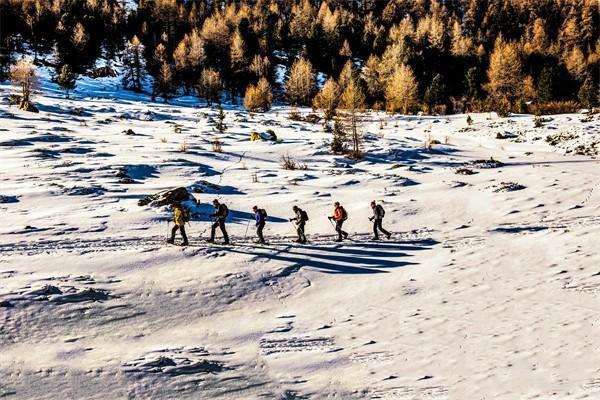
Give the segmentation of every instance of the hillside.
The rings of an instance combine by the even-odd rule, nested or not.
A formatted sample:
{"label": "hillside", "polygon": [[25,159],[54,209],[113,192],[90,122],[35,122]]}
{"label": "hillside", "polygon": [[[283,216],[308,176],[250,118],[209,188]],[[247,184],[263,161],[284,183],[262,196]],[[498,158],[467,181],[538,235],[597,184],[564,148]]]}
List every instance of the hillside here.
{"label": "hillside", "polygon": [[[323,132],[321,124],[288,120],[291,109],[281,105],[264,114],[252,114],[232,106],[225,107],[227,131],[219,136],[223,153],[214,152],[216,108],[199,107],[194,99],[178,98],[169,105],[84,82],[70,101],[46,83],[45,95],[36,97],[39,115],[0,105],[0,207],[3,222],[0,231],[0,397],[11,399],[379,399],[592,399],[600,394],[600,373],[597,362],[599,263],[597,248],[600,218],[600,169],[593,153],[600,134],[600,117],[571,114],[546,117],[541,128],[535,128],[532,115],[472,114],[473,124],[467,125],[467,116],[405,116],[371,112],[363,115],[364,159],[358,162],[330,152],[331,135]],[[185,248],[166,245],[171,214],[166,207],[137,206],[140,198],[181,185],[194,191],[200,210],[188,228],[192,246]],[[231,246],[206,244],[214,197],[229,205]],[[328,219],[337,200],[348,209],[350,240],[337,244]],[[394,233],[390,240],[371,241],[370,200],[381,202],[386,210],[384,225]],[[294,243],[294,229],[289,221],[294,203],[308,211],[307,246]],[[254,245],[253,205],[268,209],[267,245]],[[250,141],[250,133],[272,129],[279,141]],[[288,154],[307,169],[283,170],[280,159]],[[6,84],[0,86],[0,98],[16,90]]]}

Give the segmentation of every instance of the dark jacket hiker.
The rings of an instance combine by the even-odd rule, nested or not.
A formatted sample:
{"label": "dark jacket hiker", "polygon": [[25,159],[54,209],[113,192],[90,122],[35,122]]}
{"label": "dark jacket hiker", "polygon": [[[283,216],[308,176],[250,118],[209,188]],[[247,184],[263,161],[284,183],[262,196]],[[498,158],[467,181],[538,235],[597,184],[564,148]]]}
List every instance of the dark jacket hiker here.
{"label": "dark jacket hiker", "polygon": [[213,205],[215,208],[215,213],[210,215],[210,217],[215,219],[215,221],[211,227],[211,237],[209,240],[210,243],[214,242],[217,226],[221,230],[224,240],[224,244],[229,244],[229,238],[225,226],[225,221],[229,213],[229,211],[226,205],[221,203],[216,199],[213,201]]}
{"label": "dark jacket hiker", "polygon": [[297,206],[293,206],[293,210],[295,214],[295,217],[291,218],[290,221],[296,221],[295,225],[298,236],[296,242],[304,244],[308,241],[305,234],[305,226],[308,219],[308,214]]}
{"label": "dark jacket hiker", "polygon": [[257,230],[258,242],[261,243],[265,243],[263,232],[268,216],[266,210],[262,209],[259,209],[256,205],[255,207],[254,205],[253,210],[255,217]]}
{"label": "dark jacket hiker", "polygon": [[371,202],[371,207],[373,211],[373,216],[369,218],[373,223],[373,229],[375,241],[379,239],[379,230],[389,239],[391,237],[391,233],[385,230],[382,226],[382,221],[385,216],[385,211],[382,206],[374,201]]}

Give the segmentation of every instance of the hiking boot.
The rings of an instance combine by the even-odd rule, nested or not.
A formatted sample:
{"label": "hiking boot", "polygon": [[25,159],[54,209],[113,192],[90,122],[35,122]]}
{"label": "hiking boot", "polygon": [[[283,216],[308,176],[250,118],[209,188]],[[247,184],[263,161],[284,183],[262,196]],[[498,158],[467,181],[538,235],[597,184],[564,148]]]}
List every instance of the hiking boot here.
{"label": "hiking boot", "polygon": [[209,239],[208,241],[207,239],[207,243],[214,243],[214,239]]}
{"label": "hiking boot", "polygon": [[186,240],[186,242],[184,242],[180,245],[183,246],[186,247],[184,246],[189,246],[189,244]]}
{"label": "hiking boot", "polygon": [[224,241],[223,243],[224,245],[228,245],[231,243],[228,241]]}
{"label": "hiking boot", "polygon": [[379,241],[380,240],[378,236],[376,236],[372,239],[375,241]]}
{"label": "hiking boot", "polygon": [[334,241],[336,242],[341,242],[344,240],[341,238],[339,238]]}
{"label": "hiking boot", "polygon": [[391,238],[392,235],[393,234],[389,233],[386,235],[388,240]]}
{"label": "hiking boot", "polygon": [[349,235],[347,232],[345,232],[343,233],[344,239],[347,239]]}
{"label": "hiking boot", "polygon": [[170,244],[174,244],[174,239],[168,239],[167,238],[166,243]]}

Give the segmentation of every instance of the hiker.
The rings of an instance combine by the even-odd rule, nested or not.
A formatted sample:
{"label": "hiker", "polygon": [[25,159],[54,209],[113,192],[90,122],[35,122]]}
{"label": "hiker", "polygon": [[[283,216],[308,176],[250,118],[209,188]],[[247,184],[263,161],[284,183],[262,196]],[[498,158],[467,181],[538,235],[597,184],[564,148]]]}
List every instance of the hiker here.
{"label": "hiker", "polygon": [[390,239],[391,233],[385,230],[382,226],[382,221],[385,215],[385,211],[381,205],[382,204],[377,204],[373,200],[371,203],[371,207],[373,211],[373,216],[368,219],[373,222],[374,240],[379,240],[379,231],[386,235],[387,239]]}
{"label": "hiker", "polygon": [[260,209],[256,206],[254,206],[253,211],[255,215],[256,223],[257,230],[256,231],[258,238],[258,243],[264,244],[265,242],[263,234],[263,230],[265,226],[267,218],[267,214],[265,209]]}
{"label": "hiker", "polygon": [[211,218],[215,218],[215,222],[212,224],[211,231],[211,238],[207,241],[210,243],[214,243],[215,236],[217,227],[219,227],[222,233],[224,240],[224,244],[229,244],[229,238],[225,226],[225,221],[228,215],[229,211],[226,205],[221,203],[217,199],[213,200],[213,205],[215,208],[215,213],[210,215]]}
{"label": "hiker", "polygon": [[330,221],[333,220],[335,221],[335,229],[338,234],[338,239],[336,239],[336,242],[340,242],[348,237],[348,233],[342,230],[342,226],[343,228],[343,223],[348,219],[348,215],[345,209],[341,206],[339,202],[334,203],[335,208],[334,211],[334,215],[328,217]]}
{"label": "hiker", "polygon": [[293,210],[295,214],[295,218],[290,218],[290,221],[296,221],[296,229],[298,236],[297,242],[303,244],[307,243],[307,239],[305,233],[305,225],[309,218],[306,212],[298,207],[299,206],[294,205]]}
{"label": "hiker", "polygon": [[166,242],[170,244],[174,244],[176,232],[179,230],[183,239],[182,246],[188,246],[188,239],[185,230],[185,222],[184,211],[180,203],[173,203],[172,208],[174,213],[173,220],[175,224],[171,232],[171,237]]}

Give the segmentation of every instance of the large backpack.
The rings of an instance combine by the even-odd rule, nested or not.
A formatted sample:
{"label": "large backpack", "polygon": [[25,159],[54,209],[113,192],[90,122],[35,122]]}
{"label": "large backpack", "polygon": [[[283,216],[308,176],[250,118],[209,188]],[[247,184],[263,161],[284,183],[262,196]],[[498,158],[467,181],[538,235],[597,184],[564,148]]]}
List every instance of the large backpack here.
{"label": "large backpack", "polygon": [[263,221],[266,221],[268,217],[268,215],[265,209],[260,209],[259,211],[263,219]]}
{"label": "large backpack", "polygon": [[228,217],[229,213],[229,209],[228,208],[225,204],[221,204],[223,215],[223,217],[224,219]]}
{"label": "large backpack", "polygon": [[381,218],[385,217],[385,212],[384,208],[380,205],[377,205],[376,208],[377,208],[378,214]]}
{"label": "large backpack", "polygon": [[181,208],[183,221],[186,223],[191,221],[191,213],[189,208],[188,207],[184,207],[182,206]]}
{"label": "large backpack", "polygon": [[339,207],[341,208],[342,216],[342,221],[346,221],[348,218],[348,214],[344,207]]}
{"label": "large backpack", "polygon": [[307,211],[301,210],[301,219],[304,223],[305,222],[309,220],[308,214],[305,212]]}

